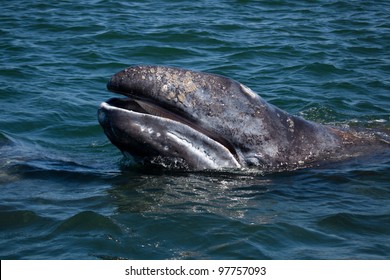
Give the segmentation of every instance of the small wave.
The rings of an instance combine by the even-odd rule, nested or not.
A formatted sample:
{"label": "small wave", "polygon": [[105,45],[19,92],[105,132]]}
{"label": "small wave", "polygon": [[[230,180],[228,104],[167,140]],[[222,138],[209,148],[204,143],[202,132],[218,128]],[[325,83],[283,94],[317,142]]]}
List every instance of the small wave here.
{"label": "small wave", "polygon": [[10,210],[6,211],[0,210],[0,231],[3,230],[8,231],[15,228],[33,228],[37,226],[41,227],[45,225],[52,220],[40,216],[34,212],[29,210]]}
{"label": "small wave", "polygon": [[366,215],[346,213],[338,213],[323,217],[318,221],[318,225],[325,230],[333,232],[337,232],[339,234],[343,234],[349,233],[359,234],[379,235],[377,234],[386,235],[390,235],[390,217],[388,214],[380,215]]}
{"label": "small wave", "polygon": [[52,234],[54,235],[67,234],[77,234],[84,233],[89,234],[99,232],[107,234],[113,234],[117,235],[122,233],[122,229],[109,218],[107,217],[92,211],[83,211],[67,219],[59,224],[55,229]]}

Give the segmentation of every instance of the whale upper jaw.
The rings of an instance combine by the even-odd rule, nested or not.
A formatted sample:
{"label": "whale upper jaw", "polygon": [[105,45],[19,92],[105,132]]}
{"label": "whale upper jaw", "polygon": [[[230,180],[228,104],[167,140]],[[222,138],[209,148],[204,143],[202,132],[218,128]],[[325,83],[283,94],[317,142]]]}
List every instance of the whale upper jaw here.
{"label": "whale upper jaw", "polygon": [[237,156],[230,146],[226,147],[223,139],[218,141],[219,136],[205,129],[188,119],[161,107],[148,101],[129,98],[113,98],[105,102],[101,103],[98,113],[98,119],[100,124],[103,128],[105,133],[112,143],[120,149],[125,156],[131,155],[136,160],[148,164],[153,164],[178,169],[200,170],[230,168],[234,169],[242,167]]}

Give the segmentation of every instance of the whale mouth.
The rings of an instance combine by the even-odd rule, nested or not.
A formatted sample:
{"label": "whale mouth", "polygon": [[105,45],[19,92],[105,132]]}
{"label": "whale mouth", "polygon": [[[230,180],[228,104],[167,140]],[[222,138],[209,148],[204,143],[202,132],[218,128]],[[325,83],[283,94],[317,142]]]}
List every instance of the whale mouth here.
{"label": "whale mouth", "polygon": [[[129,154],[134,157],[154,157],[162,155],[169,145],[162,146],[158,143],[154,142],[148,145],[139,144],[141,138],[150,137],[154,137],[147,135],[147,131],[155,131],[159,136],[164,134],[175,138],[174,145],[180,142],[180,151],[185,154],[190,154],[190,157],[200,157],[205,158],[204,168],[197,168],[199,169],[216,168],[217,166],[240,167],[239,158],[235,149],[229,141],[218,134],[203,127],[184,112],[180,112],[174,108],[166,108],[158,105],[150,100],[134,98],[127,93],[125,98],[112,98],[101,104],[98,115],[99,121],[108,137],[125,155]],[[117,138],[135,138],[131,143],[130,148],[119,142]],[[119,137],[116,131],[118,126],[126,127],[126,133],[121,133]],[[140,131],[134,131],[139,127],[145,127]],[[153,140],[141,140],[145,143]],[[177,158],[181,157],[176,155]]]}
{"label": "whale mouth", "polygon": [[233,146],[229,141],[222,137],[218,134],[208,130],[199,125],[196,121],[192,120],[187,116],[183,116],[180,114],[164,108],[157,105],[149,101],[145,100],[141,100],[129,97],[125,98],[112,98],[105,102],[113,107],[128,111],[131,111],[136,113],[155,116],[164,119],[168,119],[182,124],[187,126],[208,137],[222,145],[226,148],[237,158],[238,158],[236,151]]}
{"label": "whale mouth", "polygon": [[[211,133],[204,130],[201,126],[197,125],[194,121],[188,119],[188,117],[181,116],[180,114],[172,112],[172,111],[164,108],[155,104],[150,101],[137,99],[138,98],[127,97],[125,98],[112,98],[106,101],[105,103],[113,107],[120,109],[137,113],[141,114],[150,115],[158,117],[165,119],[169,119],[186,125],[208,136],[210,136]],[[209,138],[214,138],[213,136]]]}

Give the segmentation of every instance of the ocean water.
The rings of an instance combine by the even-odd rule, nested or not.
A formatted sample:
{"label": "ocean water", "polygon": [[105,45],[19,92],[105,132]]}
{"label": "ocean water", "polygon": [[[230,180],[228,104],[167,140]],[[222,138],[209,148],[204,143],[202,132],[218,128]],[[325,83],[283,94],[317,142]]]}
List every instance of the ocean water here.
{"label": "ocean water", "polygon": [[107,139],[97,121],[96,111],[100,103],[113,96],[105,87],[110,76],[128,66],[138,64],[162,64],[225,75],[247,85],[271,103],[291,113],[314,121],[335,125],[368,128],[380,131],[390,131],[390,5],[388,1],[339,1],[335,0],[301,1],[233,1],[112,1],[108,0],[62,1],[0,1],[0,259],[390,259],[390,155],[387,150],[368,157],[319,167],[275,174],[212,172],[176,172],[168,170],[152,170],[129,164]]}

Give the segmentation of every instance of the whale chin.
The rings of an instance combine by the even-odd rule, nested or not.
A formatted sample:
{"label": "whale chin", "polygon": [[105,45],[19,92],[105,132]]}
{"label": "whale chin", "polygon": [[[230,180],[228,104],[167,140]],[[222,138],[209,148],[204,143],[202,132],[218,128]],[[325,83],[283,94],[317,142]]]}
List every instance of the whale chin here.
{"label": "whale chin", "polygon": [[144,164],[156,165],[176,169],[197,170],[231,168],[241,168],[234,149],[226,143],[227,141],[216,134],[201,127],[197,123],[186,118],[179,114],[145,100],[139,100],[131,98],[113,98],[101,104],[98,113],[98,120],[110,141],[121,150],[124,155]]}

